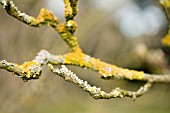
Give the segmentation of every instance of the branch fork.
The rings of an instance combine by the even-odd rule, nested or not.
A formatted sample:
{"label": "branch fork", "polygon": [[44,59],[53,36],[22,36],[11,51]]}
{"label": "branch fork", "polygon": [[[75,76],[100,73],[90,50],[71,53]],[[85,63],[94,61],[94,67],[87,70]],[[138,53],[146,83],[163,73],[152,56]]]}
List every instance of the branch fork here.
{"label": "branch fork", "polygon": [[[20,11],[13,2],[12,0],[0,0],[0,3],[7,13],[15,18],[28,25],[34,27],[40,27],[44,25],[48,25],[48,26],[53,28],[58,32],[60,36],[66,43],[69,46],[70,50],[69,52],[63,55],[53,55],[49,53],[49,52],[45,50],[41,50],[36,57],[32,61],[26,62],[20,65],[13,63],[8,62],[5,60],[0,61],[0,69],[4,69],[17,75],[21,78],[26,82],[26,81],[34,79],[38,79],[41,75],[42,71],[42,65],[48,65],[48,67],[52,72],[66,80],[66,81],[74,83],[85,91],[89,93],[93,98],[98,99],[104,99],[117,98],[130,97],[134,100],[148,91],[151,87],[153,82],[157,82],[170,83],[170,75],[157,75],[147,74],[142,71],[138,71],[126,69],[107,63],[83,53],[82,49],[80,47],[76,36],[75,38],[74,34],[77,28],[77,25],[74,19],[78,12],[78,0],[63,0],[65,7],[65,22],[61,23],[55,15],[51,12],[46,9],[42,8],[38,17],[37,18],[28,15]],[[110,92],[108,93],[104,91],[99,87],[95,86],[91,86],[88,82],[81,79],[73,72],[64,65],[71,65],[78,66],[84,68],[90,69],[99,73],[100,73],[101,77],[102,78],[107,80],[112,79],[123,79],[134,80],[145,81],[146,83],[145,85],[140,87],[137,91],[127,91],[120,88],[115,88]],[[162,5],[169,20],[169,13],[166,9],[170,7],[170,0],[160,0],[160,4]],[[170,42],[166,37],[164,40],[163,38],[163,43],[169,44]],[[55,65],[61,65],[61,68],[54,68]],[[169,33],[167,36],[169,40]]]}

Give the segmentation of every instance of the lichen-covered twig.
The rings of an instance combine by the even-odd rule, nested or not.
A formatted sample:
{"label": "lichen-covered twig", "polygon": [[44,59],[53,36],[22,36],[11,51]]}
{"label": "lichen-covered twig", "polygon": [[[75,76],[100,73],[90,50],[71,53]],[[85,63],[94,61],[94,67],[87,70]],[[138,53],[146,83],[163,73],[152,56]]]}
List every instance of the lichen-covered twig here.
{"label": "lichen-covered twig", "polygon": [[[0,68],[2,68],[13,73],[18,75],[22,78],[26,79],[26,80],[38,78],[41,74],[42,69],[41,68],[42,65],[47,65],[45,64],[49,63],[53,65],[59,65],[57,64],[67,65],[74,65],[76,66],[88,68],[95,71],[99,72],[103,79],[110,79],[114,78],[119,79],[140,80],[142,81],[157,82],[170,83],[170,76],[168,75],[163,75],[147,74],[142,72],[141,71],[139,75],[134,75],[139,71],[137,71],[125,69],[119,67],[113,66],[115,65],[108,64],[99,60],[84,54],[85,58],[80,55],[67,56],[67,54],[63,55],[53,55],[49,53],[49,52],[45,50],[41,50],[38,54],[33,61],[27,62],[21,65],[16,64],[7,62],[6,60],[0,61]],[[139,76],[141,73],[143,75]],[[69,58],[68,60],[67,57]],[[104,72],[107,71],[109,72]]]}
{"label": "lichen-covered twig", "polygon": [[79,76],[75,76],[77,75],[71,71],[67,69],[65,65],[61,65],[61,69],[54,69],[54,67],[50,64],[48,64],[49,69],[54,73],[57,74],[63,78],[67,81],[71,82],[77,85],[85,91],[87,91],[93,98],[98,99],[105,99],[116,98],[131,97],[134,101],[136,98],[136,97],[140,96],[148,91],[151,86],[151,82],[146,83],[143,87],[139,87],[141,88],[135,92],[123,90],[119,88],[116,88],[112,90],[112,91],[108,93],[102,90],[101,89],[100,87],[92,86],[86,81],[81,80],[81,79],[77,77]]}
{"label": "lichen-covered twig", "polygon": [[[66,80],[72,82],[80,87],[84,90],[88,92],[93,98],[98,99],[106,99],[115,98],[120,97],[118,98],[126,97],[130,97],[134,100],[138,97],[142,95],[148,91],[151,86],[151,83],[154,82],[163,82],[167,81],[167,79],[170,79],[170,77],[168,78],[168,76],[165,78],[164,79],[159,76],[151,75],[147,74],[146,78],[142,79],[143,80],[147,81],[147,83],[138,90],[136,92],[123,90],[124,89],[116,88],[112,90],[112,91],[108,93],[104,91],[101,90],[101,88],[97,88],[96,86],[92,86],[86,81],[84,81],[77,77],[76,74],[75,74],[69,70],[68,70],[63,64],[61,69],[54,69],[52,65],[50,64],[48,64],[49,69],[53,72],[59,75],[65,79]],[[5,70],[10,71],[22,78],[25,81],[32,79],[38,79],[41,74],[42,69],[39,67],[42,65],[49,63],[49,60],[55,55],[52,55],[46,51],[45,50],[41,50],[43,51],[39,52],[34,61],[28,62],[23,63],[25,64],[19,65],[12,63],[10,63],[4,60],[0,62],[0,68],[7,69]],[[63,62],[62,59],[58,59],[58,62],[62,63]],[[56,55],[55,57],[57,57]]]}
{"label": "lichen-covered twig", "polygon": [[146,74],[145,72],[143,80],[146,81],[154,82],[158,82],[159,84],[159,82],[166,83],[170,83],[170,75],[162,75],[150,74]]}
{"label": "lichen-covered twig", "polygon": [[37,79],[41,76],[42,68],[37,65],[36,62],[33,61],[29,62],[27,62],[23,63],[25,64],[19,65],[12,63],[7,62],[6,60],[2,60],[1,62],[0,60],[0,68],[4,69],[17,75],[25,81],[27,81],[31,79]]}
{"label": "lichen-covered twig", "polygon": [[65,17],[66,21],[73,20],[76,15],[77,15],[78,9],[78,0],[64,0],[65,8]]}
{"label": "lichen-covered twig", "polygon": [[[146,74],[141,71],[130,70],[121,68],[111,64],[107,63],[83,53],[83,52],[79,46],[77,39],[74,35],[77,28],[77,25],[74,19],[78,12],[78,0],[64,0],[65,10],[65,23],[60,23],[58,19],[53,14],[53,13],[43,8],[41,10],[39,16],[35,18],[19,11],[15,4],[10,0],[0,0],[0,3],[7,12],[8,14],[25,23],[28,25],[35,27],[40,27],[44,25],[47,25],[55,29],[70,48],[70,52],[63,55],[53,55],[48,52],[44,50],[40,51],[33,61],[26,62],[21,65],[16,64],[7,62],[6,60],[0,61],[0,68],[12,72],[20,77],[25,81],[33,79],[38,79],[41,74],[42,70],[41,66],[46,64],[50,64],[48,66],[51,71],[59,75],[68,81],[72,82],[80,87],[89,93],[93,97],[96,99],[106,99],[120,97],[131,97],[134,99],[148,91],[151,86],[152,82],[161,82],[170,83],[170,75],[156,75]],[[113,89],[109,94],[103,91],[95,86],[91,86],[87,82],[80,79],[74,73],[69,70],[64,66],[60,69],[54,69],[52,65],[73,65],[81,67],[86,68],[99,72],[103,79],[110,79],[114,78],[121,79],[135,80],[146,81],[147,83],[143,86],[136,92],[123,90],[119,88]],[[165,9],[170,6],[169,0],[161,0],[161,4],[163,5]],[[166,11],[167,15],[170,14]],[[169,35],[166,36],[170,37]]]}
{"label": "lichen-covered twig", "polygon": [[41,50],[38,54],[38,56],[36,56],[35,61],[39,64],[45,64],[49,63],[53,65],[60,65],[58,64],[67,65],[73,65],[81,67],[83,67],[99,72],[102,77],[102,78],[107,79],[117,78],[118,79],[138,80],[144,81],[155,82],[159,82],[170,83],[170,75],[163,75],[147,74],[145,73],[132,70],[125,69],[100,61],[102,60],[96,59],[90,56],[83,53],[71,53],[73,52],[63,55],[51,55],[48,51],[44,50]]}
{"label": "lichen-covered twig", "polygon": [[11,0],[0,0],[0,4],[1,4],[8,14],[23,22],[28,25],[35,27],[40,27],[44,25],[47,25],[53,27],[59,33],[61,37],[68,45],[72,51],[77,51],[77,50],[81,51],[80,47],[79,49],[79,43],[78,45],[77,39],[74,35],[75,30],[76,32],[77,26],[76,22],[74,22],[74,18],[76,15],[78,10],[77,5],[78,0],[64,0],[65,6],[65,14],[66,22],[62,23],[59,23],[59,20],[53,14],[53,13],[43,8],[42,8],[38,17],[36,18],[35,18],[32,16],[30,16],[20,11]]}
{"label": "lichen-covered twig", "polygon": [[[80,52],[70,52],[70,53],[63,55],[54,56],[54,55],[50,57],[49,61],[50,63],[55,65],[56,64],[61,64],[74,65],[91,69],[99,72],[102,77],[102,78],[106,79],[115,78],[124,78],[132,80],[142,80],[144,77],[144,73],[141,71],[136,71],[132,70],[124,69],[108,63],[106,63],[100,60],[90,56],[84,53]],[[64,62],[59,62],[62,61]]]}
{"label": "lichen-covered twig", "polygon": [[0,0],[0,3],[7,12],[8,14],[14,17],[23,22],[27,24],[31,24],[31,17],[24,13],[20,12],[13,2],[14,1],[8,0]]}
{"label": "lichen-covered twig", "polygon": [[61,36],[61,37],[69,46],[71,51],[81,51],[81,50],[78,43],[77,39],[78,38],[74,36],[74,32],[76,31],[77,27],[77,25],[75,21],[74,22],[74,18],[77,14],[78,10],[78,0],[63,0],[65,5],[65,15],[64,15],[66,20],[67,21],[63,23],[58,26],[56,30],[58,31]]}
{"label": "lichen-covered twig", "polygon": [[0,0],[0,4],[1,4],[8,14],[25,23],[26,24],[31,25],[29,26],[39,27],[43,25],[47,25],[46,24],[54,27],[59,23],[57,18],[50,12],[43,8],[41,9],[40,14],[36,19],[33,17],[26,14],[22,12],[17,8],[13,2],[14,1],[8,0]]}

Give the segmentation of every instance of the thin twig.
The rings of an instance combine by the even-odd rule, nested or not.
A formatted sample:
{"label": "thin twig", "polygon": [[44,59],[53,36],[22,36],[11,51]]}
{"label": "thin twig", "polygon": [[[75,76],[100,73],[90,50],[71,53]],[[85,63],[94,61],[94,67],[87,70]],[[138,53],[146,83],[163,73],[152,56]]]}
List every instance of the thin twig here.
{"label": "thin twig", "polygon": [[25,64],[19,65],[12,63],[7,62],[6,60],[2,60],[1,62],[0,60],[0,68],[3,69],[4,69],[17,75],[25,81],[25,82],[32,79],[37,79],[41,76],[42,68],[37,65],[36,64],[33,60],[33,62],[31,61],[32,62],[27,62],[23,63]]}
{"label": "thin twig", "polygon": [[146,83],[143,87],[139,87],[141,88],[135,92],[123,90],[119,88],[116,88],[112,90],[112,91],[108,93],[102,90],[101,89],[100,87],[92,86],[86,81],[84,81],[77,76],[76,74],[71,71],[67,69],[65,65],[61,65],[61,69],[56,68],[55,70],[54,67],[50,64],[48,64],[49,69],[54,73],[65,79],[65,80],[73,83],[77,85],[85,91],[89,93],[93,98],[98,99],[105,99],[116,98],[131,97],[133,101],[134,100],[138,97],[142,95],[148,91],[151,86],[151,82]]}
{"label": "thin twig", "polygon": [[[35,27],[40,27],[44,25],[47,25],[55,29],[60,35],[63,40],[67,43],[70,48],[70,50],[75,51],[81,51],[80,47],[79,49],[79,43],[78,45],[77,39],[74,35],[75,30],[76,32],[77,26],[76,22],[74,22],[74,17],[76,16],[77,12],[72,13],[74,12],[72,11],[78,11],[78,8],[76,4],[77,4],[78,0],[64,0],[65,2],[65,17],[69,19],[66,19],[66,22],[62,23],[60,23],[56,16],[54,16],[52,12],[49,11],[44,8],[42,8],[38,17],[36,18],[20,11],[15,5],[12,0],[0,0],[0,4],[1,4],[8,14],[14,17],[22,22],[23,22],[28,25]],[[69,14],[69,18],[68,16]]]}

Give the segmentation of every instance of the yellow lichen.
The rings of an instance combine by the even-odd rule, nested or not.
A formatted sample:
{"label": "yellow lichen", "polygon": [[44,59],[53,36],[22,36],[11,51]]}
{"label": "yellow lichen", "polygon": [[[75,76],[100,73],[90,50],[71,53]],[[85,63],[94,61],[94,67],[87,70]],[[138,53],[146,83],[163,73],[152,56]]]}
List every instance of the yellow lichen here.
{"label": "yellow lichen", "polygon": [[65,16],[66,20],[73,20],[74,16],[76,16],[76,15],[78,11],[78,5],[77,4],[78,0],[64,0],[65,8]]}
{"label": "yellow lichen", "polygon": [[137,80],[142,80],[144,77],[144,72],[142,71],[136,71],[132,74],[134,75],[133,78]]}
{"label": "yellow lichen", "polygon": [[160,0],[160,3],[165,6],[168,7],[170,7],[170,0]]}
{"label": "yellow lichen", "polygon": [[170,34],[166,35],[162,40],[162,44],[166,46],[170,46]]}
{"label": "yellow lichen", "polygon": [[[16,65],[16,67],[17,67],[21,70],[24,75],[26,75],[27,78],[31,78],[31,71],[30,66],[35,65],[33,66],[38,66],[36,62],[34,61],[29,61],[31,62],[26,62],[21,65]],[[33,76],[33,77],[37,77],[35,76],[37,75]],[[36,72],[35,74],[37,74]]]}
{"label": "yellow lichen", "polygon": [[83,59],[82,61],[84,54],[80,53],[75,52],[77,53],[73,52],[71,52],[65,55],[65,63],[72,64],[83,65]]}
{"label": "yellow lichen", "polygon": [[65,16],[66,20],[72,19],[73,15],[72,7],[70,5],[70,1],[68,0],[64,0],[65,8]]}
{"label": "yellow lichen", "polygon": [[76,52],[74,51],[69,53],[64,56],[65,59],[64,64],[70,64],[77,65],[83,67],[90,68],[94,70],[99,71],[100,74],[105,78],[114,78],[112,77],[120,78],[124,78],[122,77],[132,80],[140,80],[144,78],[144,72],[140,71],[130,70],[121,68],[114,65],[113,65],[106,63],[103,62],[98,59],[96,59],[92,57],[88,56],[88,60],[87,58],[87,55],[81,52],[82,51],[78,52]]}
{"label": "yellow lichen", "polygon": [[103,95],[106,93],[104,91],[100,91],[100,95],[104,96]]}
{"label": "yellow lichen", "polygon": [[25,68],[25,69],[32,65],[36,65],[37,67],[37,63],[34,61],[29,61],[31,62],[26,62],[19,66],[20,67]]}
{"label": "yellow lichen", "polygon": [[69,33],[74,33],[76,31],[77,27],[76,21],[75,23],[73,20],[68,20],[70,21],[67,21],[65,26],[66,26],[67,31],[71,32]]}
{"label": "yellow lichen", "polygon": [[31,78],[31,72],[32,71],[28,70],[26,76],[28,77],[26,78]]}
{"label": "yellow lichen", "polygon": [[90,87],[89,90],[90,92],[94,92],[95,90],[95,88],[94,87]]}
{"label": "yellow lichen", "polygon": [[77,37],[74,37],[73,34],[75,31],[77,27],[76,23],[73,21],[72,20],[68,21],[69,22],[59,24],[55,29],[57,30],[63,40],[69,45],[71,50],[72,50],[76,47],[79,47],[77,39]]}
{"label": "yellow lichen", "polygon": [[61,23],[56,27],[56,29],[61,35],[61,33],[65,33],[66,32],[65,28],[65,24]]}
{"label": "yellow lichen", "polygon": [[44,8],[42,8],[39,15],[36,19],[33,17],[31,19],[31,24],[34,26],[46,24],[50,26],[51,24],[52,27],[57,25],[58,23],[58,19],[54,16],[52,12],[48,11]]}

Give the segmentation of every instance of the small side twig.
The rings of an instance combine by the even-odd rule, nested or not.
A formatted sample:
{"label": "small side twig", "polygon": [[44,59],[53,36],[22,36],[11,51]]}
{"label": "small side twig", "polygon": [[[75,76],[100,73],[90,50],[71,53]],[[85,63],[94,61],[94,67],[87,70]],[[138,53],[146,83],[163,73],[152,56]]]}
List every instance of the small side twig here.
{"label": "small side twig", "polygon": [[0,4],[1,4],[8,14],[30,26],[35,27],[40,27],[44,25],[47,25],[55,29],[59,34],[63,40],[67,43],[70,48],[70,50],[74,51],[78,50],[81,51],[81,49],[79,47],[78,40],[77,42],[77,37],[74,36],[74,32],[76,31],[77,27],[77,25],[75,21],[74,22],[74,17],[75,17],[78,11],[78,4],[77,6],[78,0],[64,0],[65,6],[65,14],[66,22],[62,23],[60,23],[58,19],[53,13],[49,11],[44,8],[41,9],[40,13],[37,18],[36,18],[25,13],[20,11],[17,7],[12,0],[0,0]]}
{"label": "small side twig", "polygon": [[119,88],[116,88],[111,91],[112,92],[106,93],[105,91],[101,90],[101,88],[100,87],[92,86],[86,81],[81,80],[76,74],[71,71],[67,69],[65,65],[61,65],[61,69],[56,68],[55,70],[54,67],[50,64],[48,64],[49,69],[54,73],[65,79],[65,80],[73,83],[77,85],[85,91],[89,93],[93,98],[98,99],[104,99],[117,98],[130,97],[134,100],[138,97],[142,95],[148,91],[151,86],[151,82],[146,83],[146,84],[137,91],[135,92],[123,90]]}
{"label": "small side twig", "polygon": [[170,83],[170,75],[161,75],[151,74],[147,74],[145,73],[143,81],[144,80],[145,81],[156,82],[169,83]]}

